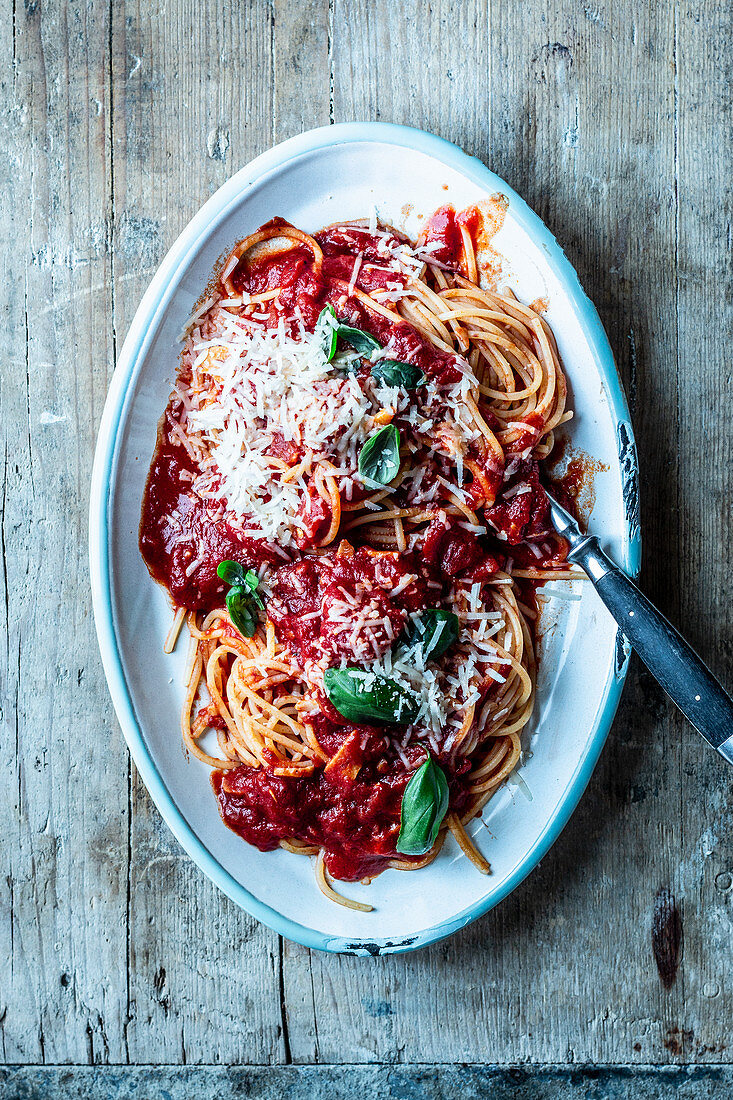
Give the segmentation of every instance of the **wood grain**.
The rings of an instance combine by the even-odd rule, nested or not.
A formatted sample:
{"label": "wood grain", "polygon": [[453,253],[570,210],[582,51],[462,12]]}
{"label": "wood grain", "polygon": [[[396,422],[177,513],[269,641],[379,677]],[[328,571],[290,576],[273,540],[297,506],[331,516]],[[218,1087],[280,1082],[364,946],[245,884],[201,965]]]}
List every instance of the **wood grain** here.
{"label": "wood grain", "polygon": [[[371,64],[372,79],[363,87],[339,81],[339,53],[335,54],[336,119],[368,115],[423,125],[423,103],[466,103],[461,140],[518,189],[555,231],[600,309],[635,403],[644,475],[643,497],[661,505],[645,513],[646,584],[672,617],[680,621],[675,566],[666,549],[675,541],[679,473],[678,436],[675,247],[675,21],[672,6],[629,12],[618,5],[543,4],[521,34],[514,25],[514,6],[494,1],[487,14],[482,4],[432,4],[431,28],[440,39],[439,62],[426,64],[419,50],[384,50],[378,31],[389,26],[389,4],[335,5],[344,73]],[[664,887],[685,896],[680,865],[682,787],[679,743],[687,730],[646,674],[635,665],[624,707],[590,791],[565,834],[538,872],[496,912],[451,940],[412,959],[330,960],[293,948],[293,958],[311,971],[316,997],[318,1048],[291,1039],[294,1058],[335,1060],[347,1046],[354,1061],[372,1061],[386,1046],[395,1061],[498,1059],[667,1061],[688,1057],[678,1037],[685,1031],[684,961],[678,983],[666,991],[653,961],[651,926],[657,892]],[[491,65],[466,68],[465,41],[476,42],[478,27],[492,44]],[[444,111],[429,125],[450,138]],[[419,5],[413,5],[407,21],[419,24]],[[726,777],[714,760],[720,790]],[[723,1015],[716,1030],[728,1032]]]}
{"label": "wood grain", "polygon": [[[730,93],[733,62],[723,43],[733,35],[733,10],[726,4],[712,4],[705,10],[682,4],[675,18],[676,149],[678,168],[675,266],[678,349],[679,465],[675,519],[681,619],[691,639],[724,683],[733,684],[733,606],[730,600],[733,462],[730,404],[733,393],[730,348],[733,337],[732,255],[733,193],[730,169],[733,158],[733,112]],[[716,1059],[718,1050],[733,1048],[733,991],[730,980],[730,952],[733,939],[733,801],[729,776],[723,775],[715,757],[683,729],[680,774],[682,792],[679,858],[684,895],[685,959],[683,975],[686,1012],[677,1040],[689,1060]]]}
{"label": "wood grain", "polygon": [[[113,145],[115,329],[124,335],[146,285],[162,256],[201,203],[237,168],[272,142],[271,12],[266,2],[243,5],[146,4],[112,7],[111,62],[114,84]],[[280,1001],[280,951],[278,937],[240,911],[199,874],[165,827],[136,775],[130,779],[131,832],[127,914],[129,1023],[126,1032],[125,1058],[133,1062],[181,1061],[266,1062],[286,1059]],[[189,46],[195,40],[207,44],[203,56]]]}
{"label": "wood grain", "polygon": [[109,164],[107,26],[105,9],[49,9],[2,6],[3,144],[0,220],[3,237],[2,319],[4,342],[2,394],[4,442],[3,505],[4,663],[2,693],[3,725],[0,812],[3,839],[0,938],[0,1025],[4,1060],[13,1062],[88,1062],[122,1058],[125,1015],[125,908],[127,865],[127,755],[113,719],[95,646],[89,605],[86,542],[87,487],[96,427],[112,363]]}
{"label": "wood grain", "polygon": [[[0,952],[0,1060],[11,1063],[298,1064],[283,1076],[229,1078],[205,1071],[198,1088],[225,1096],[241,1087],[266,1097],[286,1088],[342,1089],[341,1063],[393,1064],[386,1077],[369,1065],[349,1071],[352,1090],[393,1086],[399,1096],[441,1081],[450,1096],[510,1088],[509,1078],[423,1068],[433,1062],[538,1063],[527,1079],[532,1097],[581,1095],[590,1078],[562,1076],[547,1063],[637,1065],[632,1091],[624,1074],[603,1078],[609,1097],[656,1095],[673,1080],[649,1063],[711,1063],[710,1076],[676,1075],[679,1096],[729,1095],[733,1008],[733,817],[729,773],[700,743],[636,661],[607,748],[580,808],[543,865],[499,909],[449,941],[412,956],[372,959],[332,958],[282,941],[220,896],[180,851],[135,775],[111,711],[91,625],[86,558],[87,489],[96,428],[116,353],[156,265],[196,209],[237,168],[275,142],[313,126],[366,117],[426,127],[478,155],[522,194],[558,236],[601,314],[629,394],[640,449],[646,589],[729,685],[733,682],[731,578],[731,189],[731,9],[721,3],[542,0],[528,8],[500,0],[249,0],[240,4],[178,0],[111,4],[3,2],[0,25],[2,286],[3,588]],[[95,1095],[82,1071],[63,1080],[50,1071],[22,1078],[25,1095]],[[178,1096],[175,1071],[123,1076],[98,1080],[114,1096],[136,1083]],[[670,935],[653,935],[655,911]],[[5,1075],[0,1096],[15,1095]]]}

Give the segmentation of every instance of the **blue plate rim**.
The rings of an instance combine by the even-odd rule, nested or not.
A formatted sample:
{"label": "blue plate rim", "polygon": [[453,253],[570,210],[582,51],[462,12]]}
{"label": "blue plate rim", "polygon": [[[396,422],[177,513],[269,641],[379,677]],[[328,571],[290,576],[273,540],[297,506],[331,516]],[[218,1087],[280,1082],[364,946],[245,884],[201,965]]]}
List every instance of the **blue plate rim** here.
{"label": "blue plate rim", "polygon": [[507,897],[534,868],[557,839],[578,804],[596,764],[616,712],[628,665],[628,651],[621,650],[615,669],[609,673],[584,754],[539,837],[496,892],[448,920],[401,941],[376,938],[373,942],[326,935],[290,920],[249,893],[219,863],[187,823],[170,794],[145,744],[125,679],[113,621],[109,559],[109,516],[111,477],[127,390],[149,337],[176,284],[176,274],[199,245],[201,239],[250,185],[302,154],[344,143],[375,142],[404,147],[432,156],[488,191],[499,190],[510,197],[513,215],[532,238],[546,250],[549,261],[568,296],[605,380],[608,400],[617,424],[627,510],[619,564],[634,577],[640,569],[641,543],[636,509],[638,482],[634,436],[626,400],[611,348],[597,311],[584,292],[576,272],[551,232],[518,194],[484,164],[447,140],[421,130],[389,123],[353,122],[316,128],[284,141],[257,157],[223,184],[187,225],[162,261],[138,308],[120,354],[101,419],[92,475],[89,518],[89,553],[93,610],[103,665],[118,720],[139,773],[164,820],[193,861],[233,901],[276,932],[307,947],[335,953],[374,955],[411,951],[443,939],[489,911]]}

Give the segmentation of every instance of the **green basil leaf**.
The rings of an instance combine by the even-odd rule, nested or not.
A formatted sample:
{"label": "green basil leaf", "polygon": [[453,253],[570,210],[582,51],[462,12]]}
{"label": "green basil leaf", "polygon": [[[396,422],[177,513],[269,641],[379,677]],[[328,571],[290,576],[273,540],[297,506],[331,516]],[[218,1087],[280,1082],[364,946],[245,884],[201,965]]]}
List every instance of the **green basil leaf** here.
{"label": "green basil leaf", "polygon": [[425,384],[426,378],[422,370],[414,364],[390,359],[382,359],[374,363],[371,369],[371,376],[390,386],[401,387],[408,389],[415,389]]}
{"label": "green basil leaf", "polygon": [[400,468],[400,432],[394,425],[390,424],[382,428],[369,438],[360,452],[358,463],[359,472],[365,479],[380,485],[388,485],[397,475]]}
{"label": "green basil leaf", "polygon": [[415,695],[391,679],[356,668],[335,669],[326,669],[324,676],[324,686],[328,699],[337,711],[350,722],[376,724],[409,724],[415,720],[419,711],[419,702]]}
{"label": "green basil leaf", "polygon": [[217,574],[223,581],[231,586],[226,596],[226,605],[233,624],[245,638],[254,637],[258,624],[258,609],[264,609],[264,604],[258,591],[259,579],[256,573],[250,569],[246,570],[237,562],[230,560],[224,560],[217,566]]}
{"label": "green basil leaf", "polygon": [[242,585],[246,583],[243,567],[237,562],[230,560],[225,560],[220,562],[217,568],[217,574],[221,580],[230,585]]}
{"label": "green basil leaf", "polygon": [[324,331],[324,340],[323,349],[328,362],[332,360],[336,352],[338,339],[338,321],[336,313],[333,307],[329,303],[321,312],[317,322],[317,326],[322,326]]}
{"label": "green basil leaf", "polygon": [[427,760],[412,776],[405,789],[402,800],[400,830],[396,846],[398,852],[409,855],[423,855],[431,849],[437,837],[439,829],[449,805],[449,793],[447,779],[441,767],[429,755]]}
{"label": "green basil leaf", "polygon": [[356,351],[363,356],[369,356],[376,350],[381,349],[381,346],[375,338],[365,331],[340,323],[336,331],[339,338],[343,339],[347,343]]}
{"label": "green basil leaf", "polygon": [[399,647],[411,650],[420,649],[424,660],[438,660],[459,638],[459,619],[453,612],[440,609],[428,609],[420,613],[420,617],[412,621]]}
{"label": "green basil leaf", "polygon": [[260,609],[264,609],[264,604],[257,590],[259,585],[259,579],[256,573],[251,569],[244,575],[243,582],[250,591],[252,598]]}
{"label": "green basil leaf", "polygon": [[226,598],[226,606],[233,624],[243,637],[250,638],[254,636],[256,632],[258,620],[257,612],[252,605],[252,595],[249,589],[241,586],[233,586],[228,592]]}

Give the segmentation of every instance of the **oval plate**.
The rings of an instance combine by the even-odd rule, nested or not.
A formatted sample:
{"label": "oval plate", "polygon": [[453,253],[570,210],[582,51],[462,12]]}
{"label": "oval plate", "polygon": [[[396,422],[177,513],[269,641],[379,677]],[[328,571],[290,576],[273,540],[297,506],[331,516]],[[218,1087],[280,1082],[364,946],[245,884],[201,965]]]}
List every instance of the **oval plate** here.
{"label": "oval plate", "polygon": [[375,904],[375,912],[364,914],[332,904],[316,888],[311,860],[279,851],[264,854],[247,845],[221,823],[205,766],[183,754],[178,723],[186,645],[168,657],[161,650],[172,617],[167,597],[150,578],[138,552],[139,509],[159,419],[169,393],[180,351],[178,336],[218,257],[238,240],[277,214],[310,231],[337,220],[368,216],[373,204],[382,218],[416,233],[422,216],[449,201],[459,209],[498,192],[509,200],[504,225],[494,242],[510,282],[525,302],[544,297],[569,380],[575,418],[568,428],[572,444],[604,464],[595,479],[596,504],[589,525],[628,574],[636,575],[640,560],[635,452],[627,407],[609,345],[598,316],[556,240],[521,198],[482,164],[438,137],[400,126],[372,123],[336,125],[307,132],[263,154],[224,184],[191,221],[161,264],[137,311],[118,361],[102,419],[94,465],[90,510],[90,554],[93,602],[101,654],[115,709],[137,768],[160,812],[190,857],[228,896],[274,930],[309,947],[358,955],[405,951],[440,940],[486,912],[509,894],[547,852],[574,810],[594,768],[617,707],[628,660],[615,625],[589,584],[576,600],[552,600],[544,616],[536,714],[525,743],[533,750],[521,770],[522,781],[500,790],[471,828],[494,871],[488,878],[478,874],[450,840],[431,867],[415,873],[387,871],[367,888],[349,884],[343,892]]}

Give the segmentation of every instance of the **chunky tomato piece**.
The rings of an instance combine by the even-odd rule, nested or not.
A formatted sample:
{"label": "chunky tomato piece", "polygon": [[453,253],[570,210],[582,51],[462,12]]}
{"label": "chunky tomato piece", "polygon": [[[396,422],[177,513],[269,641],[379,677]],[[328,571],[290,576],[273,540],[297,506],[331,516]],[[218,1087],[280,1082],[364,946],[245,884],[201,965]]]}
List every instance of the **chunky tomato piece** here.
{"label": "chunky tomato piece", "polygon": [[318,492],[312,479],[307,485],[298,513],[298,518],[302,526],[298,529],[296,540],[299,546],[304,549],[311,549],[316,547],[327,534],[331,523],[333,514],[330,505]]}
{"label": "chunky tomato piece", "polygon": [[547,495],[539,480],[538,463],[534,460],[524,460],[519,463],[518,468],[509,481],[504,484],[500,497],[496,504],[485,512],[485,518],[499,533],[504,535],[509,545],[515,545],[526,539],[542,535],[551,530],[552,525],[549,514],[549,503]]}

